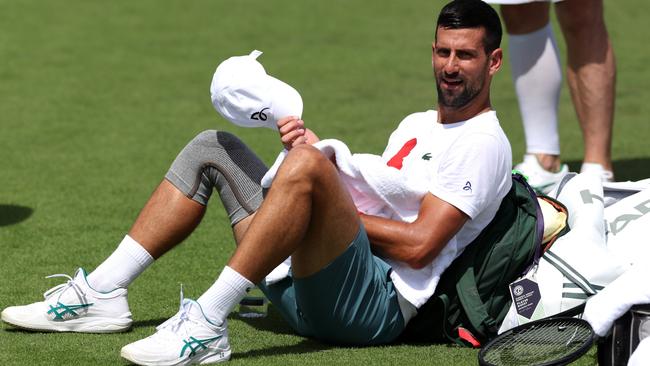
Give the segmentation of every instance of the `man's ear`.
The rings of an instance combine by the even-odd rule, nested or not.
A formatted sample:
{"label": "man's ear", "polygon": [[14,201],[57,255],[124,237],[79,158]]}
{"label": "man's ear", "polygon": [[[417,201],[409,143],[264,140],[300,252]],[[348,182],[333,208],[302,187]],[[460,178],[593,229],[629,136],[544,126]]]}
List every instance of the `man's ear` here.
{"label": "man's ear", "polygon": [[431,59],[432,57],[432,64],[433,66],[433,62],[435,51],[435,41],[433,41],[431,46],[432,52]]}
{"label": "man's ear", "polygon": [[496,48],[498,49],[493,50],[489,56],[489,75],[493,75],[499,70],[502,65],[503,59],[503,52],[501,48]]}

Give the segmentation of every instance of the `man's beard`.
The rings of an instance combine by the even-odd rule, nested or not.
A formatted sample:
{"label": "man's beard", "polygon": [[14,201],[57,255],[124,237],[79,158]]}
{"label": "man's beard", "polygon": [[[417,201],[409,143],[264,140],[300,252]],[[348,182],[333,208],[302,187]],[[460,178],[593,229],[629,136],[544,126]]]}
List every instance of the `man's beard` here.
{"label": "man's beard", "polygon": [[445,107],[458,109],[463,107],[470,103],[482,90],[483,80],[478,80],[473,84],[478,86],[476,88],[472,85],[466,84],[460,94],[455,95],[447,94],[441,89],[440,84],[441,77],[436,78],[436,85],[438,97],[438,103]]}

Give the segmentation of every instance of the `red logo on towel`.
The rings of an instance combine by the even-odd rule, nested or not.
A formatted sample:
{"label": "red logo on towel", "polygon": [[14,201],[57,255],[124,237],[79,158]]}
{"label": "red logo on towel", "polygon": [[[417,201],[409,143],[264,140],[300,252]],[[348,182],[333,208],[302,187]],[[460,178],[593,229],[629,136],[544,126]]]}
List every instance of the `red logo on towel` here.
{"label": "red logo on towel", "polygon": [[405,143],[403,146],[387,163],[388,166],[393,167],[397,169],[401,169],[403,165],[403,160],[413,149],[417,143],[417,139],[413,138]]}

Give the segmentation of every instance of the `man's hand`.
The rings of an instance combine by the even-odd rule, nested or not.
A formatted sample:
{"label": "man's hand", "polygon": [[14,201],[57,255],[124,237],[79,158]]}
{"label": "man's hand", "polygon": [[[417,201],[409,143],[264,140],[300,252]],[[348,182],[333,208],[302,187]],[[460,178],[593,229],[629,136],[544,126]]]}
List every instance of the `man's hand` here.
{"label": "man's hand", "polygon": [[278,128],[281,138],[282,143],[287,150],[291,150],[295,146],[303,144],[312,144],[320,140],[318,138],[311,130],[304,128],[304,121],[298,117],[294,116],[289,116],[280,119],[277,123]]}

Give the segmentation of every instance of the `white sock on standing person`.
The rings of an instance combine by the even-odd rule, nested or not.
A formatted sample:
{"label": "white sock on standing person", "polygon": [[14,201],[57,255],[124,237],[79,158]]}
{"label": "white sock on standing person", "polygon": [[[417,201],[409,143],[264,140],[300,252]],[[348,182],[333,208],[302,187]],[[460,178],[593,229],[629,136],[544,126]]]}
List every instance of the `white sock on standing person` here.
{"label": "white sock on standing person", "polygon": [[207,319],[217,325],[221,325],[229,314],[239,302],[243,299],[250,288],[254,287],[253,283],[231,268],[226,266],[221,273],[213,285],[202,295],[196,300],[200,305]]}
{"label": "white sock on standing person", "polygon": [[147,268],[155,260],[138,242],[127,234],[113,253],[92,272],[87,276],[87,280],[90,286],[97,291],[102,292],[109,292],[117,288],[125,288]]}
{"label": "white sock on standing person", "polygon": [[536,153],[541,154],[559,155],[560,151],[557,112],[562,80],[562,71],[557,47],[552,28],[550,23],[541,29],[530,33],[518,35],[509,35],[510,60],[513,78],[523,121],[526,141],[527,153],[532,154]]}

